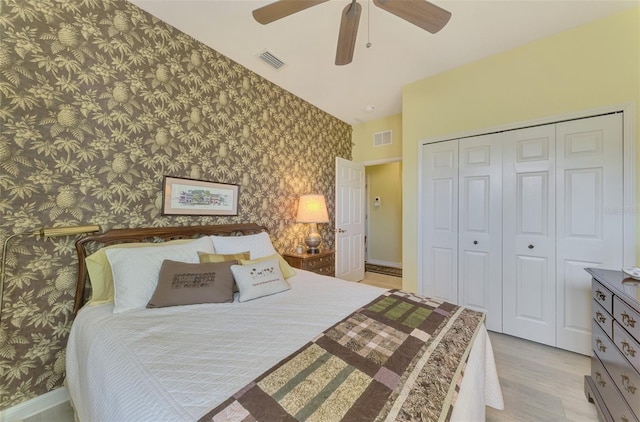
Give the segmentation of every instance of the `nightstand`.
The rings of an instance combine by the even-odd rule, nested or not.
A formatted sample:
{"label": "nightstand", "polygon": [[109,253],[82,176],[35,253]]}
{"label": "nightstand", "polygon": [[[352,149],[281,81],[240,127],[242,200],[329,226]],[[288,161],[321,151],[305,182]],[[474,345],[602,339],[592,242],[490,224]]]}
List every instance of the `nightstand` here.
{"label": "nightstand", "polygon": [[292,267],[313,272],[322,275],[335,276],[335,251],[330,249],[323,249],[318,253],[314,254],[304,253],[300,254],[293,252],[283,254],[284,258]]}

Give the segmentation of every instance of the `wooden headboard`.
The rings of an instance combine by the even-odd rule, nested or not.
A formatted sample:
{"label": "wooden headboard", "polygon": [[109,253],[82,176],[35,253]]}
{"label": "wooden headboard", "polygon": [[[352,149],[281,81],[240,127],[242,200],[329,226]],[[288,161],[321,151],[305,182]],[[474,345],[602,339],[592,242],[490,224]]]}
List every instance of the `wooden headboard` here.
{"label": "wooden headboard", "polygon": [[209,235],[228,236],[239,236],[259,233],[267,230],[264,226],[251,223],[243,224],[196,226],[161,227],[145,228],[111,229],[105,232],[80,238],[75,243],[78,260],[78,276],[73,311],[73,318],[86,301],[85,292],[86,285],[89,280],[85,258],[99,248],[116,244],[145,242],[150,243],[155,243],[178,239],[196,238]]}

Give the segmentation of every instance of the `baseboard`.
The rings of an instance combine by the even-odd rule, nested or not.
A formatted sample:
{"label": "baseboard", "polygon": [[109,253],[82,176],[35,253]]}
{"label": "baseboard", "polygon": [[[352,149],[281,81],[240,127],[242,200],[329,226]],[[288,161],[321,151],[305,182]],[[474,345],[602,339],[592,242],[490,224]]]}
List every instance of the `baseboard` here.
{"label": "baseboard", "polygon": [[402,268],[402,263],[394,262],[383,261],[381,260],[369,259],[365,262],[369,264],[370,264],[383,266],[397,268]]}
{"label": "baseboard", "polygon": [[46,410],[63,403],[69,400],[69,394],[66,387],[61,387],[34,398],[28,400],[11,407],[4,410],[0,411],[0,421],[5,422],[16,422],[40,413]]}

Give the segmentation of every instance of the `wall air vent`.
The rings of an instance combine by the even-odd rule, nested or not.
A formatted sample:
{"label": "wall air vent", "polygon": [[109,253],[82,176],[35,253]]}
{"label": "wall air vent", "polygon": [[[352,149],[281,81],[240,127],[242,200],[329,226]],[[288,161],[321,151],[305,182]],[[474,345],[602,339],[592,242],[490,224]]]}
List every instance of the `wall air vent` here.
{"label": "wall air vent", "polygon": [[275,69],[279,69],[285,65],[285,63],[279,59],[270,52],[266,50],[261,53],[260,53],[258,57],[263,61]]}
{"label": "wall air vent", "polygon": [[373,146],[376,147],[388,145],[392,145],[392,131],[390,130],[385,130],[387,131],[377,132],[379,133],[374,133],[373,138]]}

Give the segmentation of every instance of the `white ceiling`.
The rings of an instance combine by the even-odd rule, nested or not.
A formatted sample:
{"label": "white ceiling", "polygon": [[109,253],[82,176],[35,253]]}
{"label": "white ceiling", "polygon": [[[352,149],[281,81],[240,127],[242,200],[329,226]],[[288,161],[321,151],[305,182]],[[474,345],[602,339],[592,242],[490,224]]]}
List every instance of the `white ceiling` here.
{"label": "white ceiling", "polygon": [[[565,30],[640,4],[640,0],[433,0],[437,4],[453,13],[450,22],[437,34],[431,34],[377,7],[369,0],[360,0],[362,12],[353,62],[345,66],[333,65],[341,12],[349,0],[332,0],[266,25],[257,24],[250,13],[253,9],[269,4],[272,0],[129,0],[138,6],[294,94],[350,124],[354,124],[401,113],[401,90],[403,85]],[[273,69],[256,56],[266,49],[287,64],[278,70]],[[366,49],[367,39],[373,45]]]}

